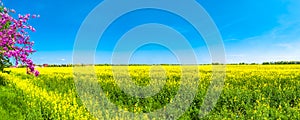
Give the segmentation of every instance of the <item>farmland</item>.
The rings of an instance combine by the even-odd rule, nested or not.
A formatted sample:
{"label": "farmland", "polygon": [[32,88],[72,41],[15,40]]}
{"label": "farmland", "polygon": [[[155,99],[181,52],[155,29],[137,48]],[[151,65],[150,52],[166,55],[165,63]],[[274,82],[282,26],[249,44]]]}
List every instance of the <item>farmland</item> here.
{"label": "farmland", "polygon": [[[202,119],[295,119],[300,118],[300,65],[226,65],[226,76],[223,89],[216,105],[210,113]],[[15,68],[5,69],[13,71],[10,74],[0,73],[0,113],[3,119],[96,119],[95,115],[101,119],[123,119],[118,115],[112,115],[109,110],[106,110],[99,105],[99,110],[92,113],[85,107],[76,90],[76,85],[74,81],[73,67],[47,67],[45,68],[37,68],[40,72],[40,76],[36,77],[26,74],[25,68]],[[114,79],[114,75],[111,66],[95,66],[97,80],[108,100],[120,109],[133,113],[150,113],[167,105],[172,103],[181,85],[194,85],[194,82],[181,82],[181,66],[163,66],[155,70],[151,70],[151,66],[129,66],[129,73],[132,80],[136,85],[145,87],[151,83],[151,76],[164,76],[165,84],[158,93],[146,98],[141,98],[129,95],[120,88]],[[178,119],[199,119],[198,115],[209,85],[211,80],[212,70],[210,65],[197,66],[199,73],[189,72],[190,79],[198,79],[197,93],[191,104]],[[147,119],[152,118],[146,114],[141,119]],[[124,66],[115,67],[120,70],[125,68]],[[85,98],[89,98],[88,94]]]}

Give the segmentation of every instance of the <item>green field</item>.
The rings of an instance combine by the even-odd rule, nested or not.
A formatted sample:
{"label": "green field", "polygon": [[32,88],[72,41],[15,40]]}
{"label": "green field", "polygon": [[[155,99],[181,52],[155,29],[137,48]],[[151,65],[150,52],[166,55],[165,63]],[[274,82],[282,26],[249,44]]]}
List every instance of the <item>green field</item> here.
{"label": "green field", "polygon": [[[210,113],[202,119],[296,119],[300,118],[300,65],[226,65],[226,76],[223,90],[216,105]],[[36,77],[26,74],[25,69],[21,68],[16,68],[6,69],[12,71],[10,74],[0,73],[0,109],[1,119],[92,119],[96,119],[95,115],[102,119],[130,119],[129,117],[125,118],[109,114],[109,111],[101,108],[93,114],[89,112],[77,94],[72,67],[52,67],[47,68],[39,68],[41,75]],[[127,94],[119,88],[115,80],[110,66],[98,66],[95,68],[98,82],[110,102],[116,105],[122,110],[137,114],[142,113],[150,113],[167,105],[172,103],[181,85],[190,85],[196,83],[190,82],[185,83],[181,82],[181,66],[163,66],[162,69],[152,70],[150,66],[130,66],[130,73],[132,80],[136,85],[145,87],[151,83],[151,75],[158,76],[164,76],[166,82],[160,92],[150,97],[144,98],[135,97]],[[199,74],[193,72],[189,73],[190,79],[197,78],[199,81],[197,94],[187,110],[178,118],[183,120],[190,119],[200,119],[198,116],[208,87],[211,80],[211,66],[208,65],[204,66],[198,66]],[[152,117],[145,114],[143,119],[148,119]],[[118,66],[120,70],[125,67]],[[165,117],[172,118],[170,114]],[[125,70],[123,74],[127,74]],[[86,78],[90,77],[87,74]]]}

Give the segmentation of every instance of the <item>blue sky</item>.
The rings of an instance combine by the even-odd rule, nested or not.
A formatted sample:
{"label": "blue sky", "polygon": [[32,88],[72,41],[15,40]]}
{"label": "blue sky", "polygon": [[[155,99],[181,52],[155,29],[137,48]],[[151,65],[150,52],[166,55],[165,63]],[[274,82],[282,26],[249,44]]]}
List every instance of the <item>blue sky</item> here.
{"label": "blue sky", "polygon": [[[272,0],[268,1],[254,0],[198,0],[197,2],[202,5],[214,21],[219,30],[224,42],[227,63],[240,62],[256,62],[286,60],[300,60],[300,27],[300,0]],[[42,0],[38,1],[34,0],[2,0],[7,7],[15,9],[19,13],[23,14],[28,13],[32,13],[39,14],[41,17],[37,19],[33,19],[29,22],[38,30],[34,33],[31,33],[32,40],[35,40],[35,49],[39,51],[31,56],[35,63],[40,64],[46,63],[55,64],[72,63],[72,52],[77,32],[85,18],[94,7],[102,2],[99,0],[90,0],[86,1],[78,0]],[[115,36],[120,35],[120,31],[127,29],[131,26],[142,21],[152,20],[156,20],[175,28],[190,37],[189,41],[196,52],[197,58],[199,63],[210,63],[209,53],[205,44],[203,41],[198,41],[191,39],[199,36],[192,31],[190,26],[182,20],[176,19],[176,17],[168,16],[159,13],[157,19],[149,18],[149,14],[156,13],[152,11],[143,11],[147,13],[136,13],[131,16],[127,14],[127,19],[119,19],[119,24],[117,23],[101,40],[97,48],[96,59],[96,63],[110,63],[110,57],[117,40],[113,40]],[[164,47],[156,45],[149,45],[140,47],[132,56],[130,63],[177,63],[176,56],[169,50]],[[116,7],[121,7],[123,6],[116,3]]]}

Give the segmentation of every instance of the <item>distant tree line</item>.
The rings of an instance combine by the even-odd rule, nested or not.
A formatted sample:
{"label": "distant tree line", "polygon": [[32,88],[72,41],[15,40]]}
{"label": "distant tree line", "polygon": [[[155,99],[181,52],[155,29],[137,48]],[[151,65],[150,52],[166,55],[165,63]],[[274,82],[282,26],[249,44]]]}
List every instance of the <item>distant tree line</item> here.
{"label": "distant tree line", "polygon": [[259,63],[246,63],[242,62],[240,63],[231,63],[226,65],[259,65]]}
{"label": "distant tree line", "polygon": [[[90,64],[45,64],[41,65],[36,65],[34,66],[41,67],[65,67],[82,66],[90,65],[93,66],[127,66],[125,65],[132,66],[149,66],[153,65],[168,66],[173,66],[182,65],[180,64],[94,64],[96,65]],[[262,65],[283,65],[296,64],[300,64],[300,61],[277,61],[275,62],[263,62]],[[246,63],[242,62],[240,63],[230,63],[226,65],[259,65],[259,63]],[[225,65],[222,63],[213,63],[211,64],[197,64],[200,65]],[[18,68],[23,68],[28,67],[25,65],[19,65]],[[184,65],[188,65],[190,64],[186,64]],[[192,65],[191,63],[190,65]]]}
{"label": "distant tree line", "polygon": [[279,65],[292,64],[300,64],[300,61],[279,61],[275,62],[264,62],[261,64],[266,65]]}
{"label": "distant tree line", "polygon": [[45,65],[44,63],[43,67],[73,67],[73,64],[59,64]]}
{"label": "distant tree line", "polygon": [[[75,65],[71,64],[48,64],[50,65],[46,64],[42,64],[44,65],[34,65],[37,67],[72,67]],[[18,68],[24,68],[28,66],[25,65],[19,65]]]}
{"label": "distant tree line", "polygon": [[[291,64],[300,64],[300,61],[277,61],[273,62],[264,62],[260,64],[265,65],[283,65],[288,64],[286,65]],[[259,65],[259,63],[248,63],[242,62],[240,63],[231,63],[226,65]],[[220,63],[213,63],[213,65],[217,65]]]}

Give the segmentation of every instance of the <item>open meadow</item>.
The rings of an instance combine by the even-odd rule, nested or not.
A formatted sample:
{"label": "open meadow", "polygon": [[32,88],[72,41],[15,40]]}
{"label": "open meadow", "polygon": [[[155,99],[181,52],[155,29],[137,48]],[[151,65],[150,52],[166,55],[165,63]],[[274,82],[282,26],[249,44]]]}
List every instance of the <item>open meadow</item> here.
{"label": "open meadow", "polygon": [[[223,90],[214,109],[203,119],[273,119],[295,119],[300,118],[300,65],[226,65],[226,76]],[[2,119],[97,119],[84,107],[82,102],[77,93],[73,77],[72,67],[47,67],[45,68],[38,68],[41,74],[37,77],[25,74],[25,68],[14,68],[6,69],[12,71],[10,74],[0,73],[0,112]],[[166,72],[165,76],[166,82],[162,89],[155,95],[145,98],[132,97],[120,89],[114,80],[113,74],[110,66],[98,66],[95,68],[99,86],[100,85],[110,102],[116,105],[123,110],[136,113],[148,113],[161,108],[171,103],[178,90],[180,84],[194,84],[192,83],[184,83],[180,82],[181,77],[180,66],[163,66],[163,69],[151,72],[154,76]],[[211,66],[206,65],[204,66],[199,66],[199,75],[191,73],[191,78],[199,78],[199,82],[197,94],[190,106],[179,119],[199,119],[198,116],[207,88],[211,80]],[[135,84],[139,86],[147,86],[152,81],[149,76],[150,66],[130,66],[130,75]],[[103,109],[97,114],[103,119],[122,119],[115,116],[109,116]],[[145,115],[144,119],[150,118]],[[124,66],[117,66],[121,69]]]}

